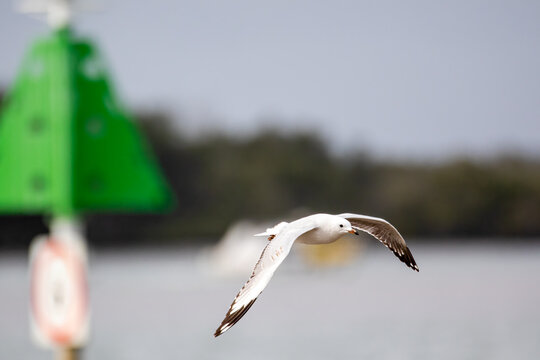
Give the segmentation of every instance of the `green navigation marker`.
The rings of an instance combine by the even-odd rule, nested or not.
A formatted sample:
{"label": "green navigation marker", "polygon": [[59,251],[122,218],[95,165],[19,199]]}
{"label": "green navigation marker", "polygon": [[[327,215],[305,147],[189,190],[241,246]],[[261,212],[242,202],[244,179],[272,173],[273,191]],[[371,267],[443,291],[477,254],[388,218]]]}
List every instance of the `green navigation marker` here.
{"label": "green navigation marker", "polygon": [[115,96],[100,55],[90,41],[75,37],[69,28],[62,28],[34,44],[24,61],[14,85],[6,98],[0,117],[0,212],[35,213],[45,213],[57,215],[72,215],[83,212],[110,211],[149,211],[164,210],[172,205],[171,193],[147,145],[140,136],[138,130]]}

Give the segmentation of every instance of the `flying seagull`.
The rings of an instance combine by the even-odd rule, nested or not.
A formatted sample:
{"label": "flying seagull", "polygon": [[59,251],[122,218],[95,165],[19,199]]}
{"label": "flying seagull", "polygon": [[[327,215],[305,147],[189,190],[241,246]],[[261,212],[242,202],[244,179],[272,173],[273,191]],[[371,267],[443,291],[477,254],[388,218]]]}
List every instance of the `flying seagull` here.
{"label": "flying seagull", "polygon": [[327,244],[337,240],[346,234],[354,234],[359,235],[359,230],[369,233],[381,242],[388,248],[403,262],[415,271],[420,271],[405,241],[396,228],[384,219],[348,213],[338,215],[320,214],[311,215],[289,223],[283,222],[255,236],[268,236],[269,242],[263,251],[250,277],[236,296],[222,322],[214,334],[215,337],[221,335],[239,321],[250,308],[267,285],[276,270],[288,254],[293,244],[297,240],[302,243],[309,244]]}

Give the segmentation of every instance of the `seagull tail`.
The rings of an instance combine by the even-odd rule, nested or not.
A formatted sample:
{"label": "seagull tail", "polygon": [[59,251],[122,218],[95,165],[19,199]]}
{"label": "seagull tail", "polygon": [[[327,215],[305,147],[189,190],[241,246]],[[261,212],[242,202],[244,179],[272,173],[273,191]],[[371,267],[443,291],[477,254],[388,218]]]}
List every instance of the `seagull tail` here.
{"label": "seagull tail", "polygon": [[282,228],[288,224],[287,222],[280,222],[280,223],[271,228],[267,228],[265,232],[260,233],[253,235],[256,236],[275,236],[280,232]]}
{"label": "seagull tail", "polygon": [[273,235],[267,232],[269,231],[267,231],[260,233],[252,235],[255,236],[268,236]]}

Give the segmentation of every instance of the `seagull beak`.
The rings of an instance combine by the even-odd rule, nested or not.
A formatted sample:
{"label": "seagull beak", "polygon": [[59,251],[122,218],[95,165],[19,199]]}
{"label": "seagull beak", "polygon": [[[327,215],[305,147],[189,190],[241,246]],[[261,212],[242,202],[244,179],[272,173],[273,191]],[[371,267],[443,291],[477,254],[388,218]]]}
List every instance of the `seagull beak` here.
{"label": "seagull beak", "polygon": [[359,235],[357,231],[353,229],[349,230],[348,232],[355,235]]}

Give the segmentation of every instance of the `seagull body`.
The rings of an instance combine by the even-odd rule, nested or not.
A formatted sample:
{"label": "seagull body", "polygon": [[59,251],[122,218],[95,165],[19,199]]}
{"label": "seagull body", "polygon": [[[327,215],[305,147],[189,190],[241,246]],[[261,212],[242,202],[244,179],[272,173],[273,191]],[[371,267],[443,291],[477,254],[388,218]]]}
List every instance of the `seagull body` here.
{"label": "seagull body", "polygon": [[288,254],[295,241],[307,244],[325,244],[333,242],[348,234],[356,234],[360,231],[367,232],[379,240],[388,248],[403,262],[415,271],[419,271],[415,261],[403,238],[394,226],[383,219],[357,214],[346,213],[341,215],[315,214],[288,223],[282,222],[255,236],[268,236],[269,242],[263,251],[250,277],[238,293],[230,307],[223,321],[215,332],[214,337],[219,336],[240,320],[253,304],[271,279],[275,271]]}
{"label": "seagull body", "polygon": [[[315,214],[297,220],[290,223],[282,222],[272,228],[267,229],[267,231],[263,233],[254,235],[257,236],[267,236],[273,238],[278,235],[281,231],[293,231],[296,229],[302,229],[307,228],[312,229],[305,232],[296,239],[294,239],[298,242],[306,244],[327,244],[335,241],[347,233],[355,233],[355,231],[350,223],[348,224],[341,218],[337,219],[335,215],[321,214]],[[336,226],[343,231],[336,231]]]}

